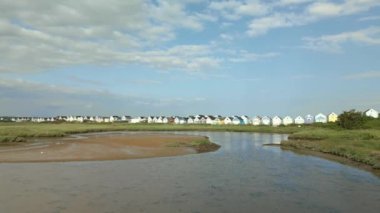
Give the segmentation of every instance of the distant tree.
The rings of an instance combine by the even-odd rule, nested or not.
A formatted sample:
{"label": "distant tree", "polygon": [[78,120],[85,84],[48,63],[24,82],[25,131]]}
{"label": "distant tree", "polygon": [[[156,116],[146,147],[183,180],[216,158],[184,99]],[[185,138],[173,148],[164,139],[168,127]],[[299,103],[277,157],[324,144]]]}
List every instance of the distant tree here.
{"label": "distant tree", "polygon": [[353,110],[349,110],[351,111],[345,111],[341,114],[338,117],[338,125],[346,129],[358,129],[363,128],[364,124],[366,120],[365,117],[362,112]]}

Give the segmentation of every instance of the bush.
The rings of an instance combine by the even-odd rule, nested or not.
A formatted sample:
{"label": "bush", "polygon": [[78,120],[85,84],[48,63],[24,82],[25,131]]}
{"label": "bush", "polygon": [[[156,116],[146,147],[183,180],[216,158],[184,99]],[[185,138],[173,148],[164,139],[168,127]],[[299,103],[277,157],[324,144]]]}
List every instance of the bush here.
{"label": "bush", "polygon": [[364,124],[366,120],[362,113],[358,111],[352,110],[348,111],[345,111],[341,114],[338,117],[338,125],[346,129],[358,129],[363,128]]}

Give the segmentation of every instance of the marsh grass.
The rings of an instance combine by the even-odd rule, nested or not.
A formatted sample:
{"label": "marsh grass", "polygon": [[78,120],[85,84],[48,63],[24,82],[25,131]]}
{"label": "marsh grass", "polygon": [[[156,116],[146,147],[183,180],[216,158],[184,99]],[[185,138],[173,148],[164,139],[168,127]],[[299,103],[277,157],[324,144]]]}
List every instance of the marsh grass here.
{"label": "marsh grass", "polygon": [[340,130],[330,129],[317,129],[313,130],[304,130],[293,134],[289,136],[289,140],[281,143],[282,147],[289,147],[297,149],[303,149],[321,152],[335,155],[343,157],[354,161],[363,163],[372,166],[373,168],[380,169],[380,130],[376,129],[346,130],[338,129]]}
{"label": "marsh grass", "polygon": [[186,147],[193,148],[199,153],[203,152],[207,152],[214,151],[220,148],[220,145],[215,144],[211,142],[208,138],[203,138],[205,139],[199,139],[194,141],[188,142],[173,142],[169,144],[165,145],[168,147],[175,147],[173,148],[182,147]]}
{"label": "marsh grass", "polygon": [[92,123],[11,123],[0,123],[0,142],[9,142],[16,141],[20,138],[57,137],[62,137],[70,134],[95,132],[114,131],[219,131],[242,132],[252,132],[275,133],[283,133],[287,134],[295,132],[300,128],[295,126],[283,127],[259,126],[243,126],[225,125],[221,126],[203,125],[185,125],[163,124],[137,124],[115,123],[100,124]]}

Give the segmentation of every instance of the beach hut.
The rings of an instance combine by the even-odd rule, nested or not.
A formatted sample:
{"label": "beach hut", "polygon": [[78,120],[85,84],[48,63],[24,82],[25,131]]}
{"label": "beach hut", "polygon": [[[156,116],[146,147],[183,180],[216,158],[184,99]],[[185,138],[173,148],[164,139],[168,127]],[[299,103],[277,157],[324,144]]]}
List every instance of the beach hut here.
{"label": "beach hut", "polygon": [[162,123],[160,124],[164,123],[165,117],[163,116],[159,116],[158,118],[157,116],[156,123]]}
{"label": "beach hut", "polygon": [[161,116],[161,120],[163,124],[165,124],[169,123],[169,119],[167,117],[163,116]]}
{"label": "beach hut", "polygon": [[145,117],[139,116],[141,117],[136,117],[131,119],[131,123],[142,123],[147,122],[147,118]]}
{"label": "beach hut", "polygon": [[130,122],[132,118],[131,116],[123,115],[121,118],[122,121],[125,122]]}
{"label": "beach hut", "polygon": [[261,122],[263,125],[270,125],[271,123],[271,118],[267,116],[263,116],[265,117],[262,117]]}
{"label": "beach hut", "polygon": [[84,117],[82,116],[76,116],[75,119],[76,122],[78,122],[82,123],[84,121]]}
{"label": "beach hut", "polygon": [[217,119],[213,116],[207,116],[206,120],[206,124],[214,125],[216,121],[214,120]]}
{"label": "beach hut", "polygon": [[224,120],[224,124],[227,125],[233,124],[232,123],[233,118],[231,117],[226,117]]}
{"label": "beach hut", "polygon": [[187,119],[183,117],[177,117],[179,116],[175,117],[174,122],[176,124],[186,124],[187,123]]}
{"label": "beach hut", "polygon": [[316,115],[315,118],[315,122],[318,123],[327,123],[327,116],[321,113],[320,113]]}
{"label": "beach hut", "polygon": [[300,125],[301,124],[305,124],[305,119],[301,116],[297,116],[294,121],[296,123],[294,124]]}
{"label": "beach hut", "polygon": [[335,113],[333,112],[329,114],[328,117],[328,122],[336,122],[338,119],[338,115]]}
{"label": "beach hut", "polygon": [[278,116],[274,116],[272,119],[272,126],[278,126],[282,124],[282,118]]}
{"label": "beach hut", "polygon": [[187,122],[189,124],[194,124],[194,122],[195,116],[189,116]]}
{"label": "beach hut", "polygon": [[379,116],[379,112],[373,109],[369,109],[365,111],[364,114],[369,117],[376,118],[380,117]]}
{"label": "beach hut", "polygon": [[152,116],[148,116],[147,119],[147,123],[151,124],[155,122],[155,119],[154,118],[156,117]]}
{"label": "beach hut", "polygon": [[96,116],[95,118],[95,122],[100,123],[105,122],[104,117],[100,116]]}
{"label": "beach hut", "polygon": [[206,117],[202,115],[197,115],[194,120],[194,123],[197,124],[205,124],[206,122]]}
{"label": "beach hut", "polygon": [[284,125],[289,125],[294,123],[292,122],[294,122],[292,117],[289,116],[285,116],[287,117],[284,117],[283,122]]}
{"label": "beach hut", "polygon": [[121,118],[118,116],[110,116],[110,122],[116,122],[121,121]]}
{"label": "beach hut", "polygon": [[261,120],[262,118],[260,116],[256,116],[252,118],[252,125],[256,126],[261,125]]}
{"label": "beach hut", "polygon": [[248,116],[244,115],[239,117],[243,120],[243,124],[245,125],[247,125],[251,122],[249,122],[250,120]]}
{"label": "beach hut", "polygon": [[221,125],[223,121],[224,118],[220,116],[219,116],[215,117],[215,119],[214,124],[217,125]]}
{"label": "beach hut", "polygon": [[313,116],[310,114],[309,114],[305,116],[305,124],[310,124],[314,123],[314,116]]}
{"label": "beach hut", "polygon": [[67,116],[58,116],[57,115],[56,120],[61,121],[66,121],[67,120]]}
{"label": "beach hut", "polygon": [[232,120],[232,123],[235,125],[244,125],[244,120],[239,116],[234,116]]}

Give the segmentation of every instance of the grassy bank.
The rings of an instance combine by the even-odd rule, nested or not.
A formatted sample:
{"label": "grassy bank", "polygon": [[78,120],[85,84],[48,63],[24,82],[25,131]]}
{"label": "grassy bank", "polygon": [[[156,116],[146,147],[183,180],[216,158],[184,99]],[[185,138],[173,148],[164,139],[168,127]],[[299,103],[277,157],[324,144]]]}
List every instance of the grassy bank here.
{"label": "grassy bank", "polygon": [[[244,132],[280,133],[289,134],[300,130],[295,126],[283,127],[279,128],[267,126],[236,126],[230,125],[222,126],[200,125],[185,125],[163,124],[137,124],[115,123],[102,124],[90,123],[13,123],[0,123],[0,142],[15,142],[24,141],[28,138],[43,137],[62,137],[69,134],[94,132],[111,131],[219,131]],[[309,128],[308,126],[303,128]]]}
{"label": "grassy bank", "polygon": [[290,135],[288,141],[283,141],[281,145],[282,147],[300,150],[307,150],[320,152],[334,155],[342,157],[371,166],[375,169],[380,169],[380,130],[376,128],[357,130],[330,129],[324,128],[318,128],[320,129],[308,130],[303,130]]}

